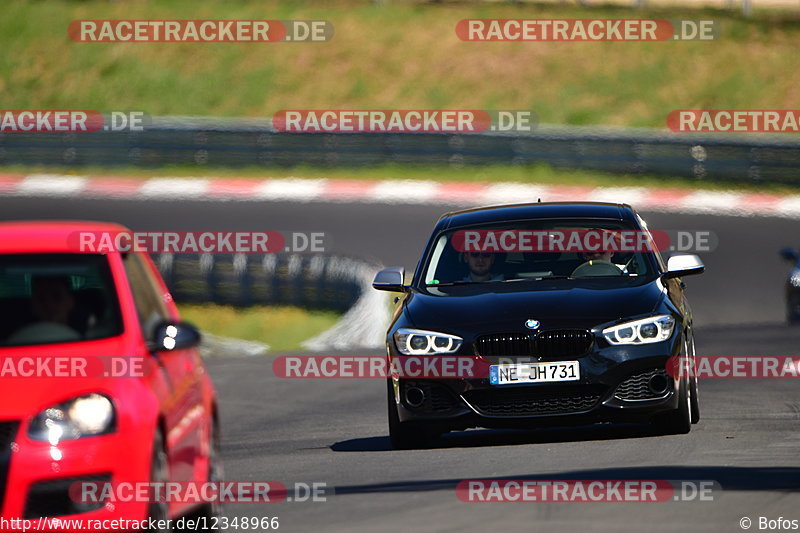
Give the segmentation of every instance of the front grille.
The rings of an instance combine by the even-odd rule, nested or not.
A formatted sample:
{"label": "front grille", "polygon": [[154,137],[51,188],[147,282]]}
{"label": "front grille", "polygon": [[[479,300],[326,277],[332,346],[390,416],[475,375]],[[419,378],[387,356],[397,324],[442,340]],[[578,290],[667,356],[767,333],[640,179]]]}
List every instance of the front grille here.
{"label": "front grille", "polygon": [[481,414],[502,417],[536,416],[578,413],[590,410],[599,402],[601,395],[599,391],[593,388],[588,390],[578,391],[547,391],[534,387],[518,387],[506,389],[484,389],[467,391],[462,396]]}
{"label": "front grille", "polygon": [[590,331],[578,329],[543,330],[533,337],[527,334],[511,333],[485,335],[478,338],[475,343],[477,353],[483,357],[492,358],[507,358],[536,356],[545,359],[561,359],[581,357],[589,352],[593,343],[593,337]]}
{"label": "front grille", "polygon": [[19,427],[19,422],[15,421],[2,421],[0,424],[0,507],[2,507],[7,483],[7,477],[9,464],[11,456],[11,445],[15,438]]}
{"label": "front grille", "polygon": [[403,398],[405,398],[405,392],[412,387],[416,387],[422,390],[424,394],[424,400],[421,406],[415,407],[407,406],[416,411],[439,412],[448,411],[458,406],[458,401],[453,394],[448,391],[446,387],[440,384],[426,381],[416,381],[414,382],[403,382]]}
{"label": "front grille", "polygon": [[[31,486],[27,495],[24,514],[24,518],[31,519],[46,517],[63,516],[87,512],[102,508],[105,504],[103,500],[96,502],[90,500],[93,496],[102,494],[106,484],[111,482],[111,474],[100,474],[98,475],[46,480],[36,483]],[[88,492],[90,501],[85,502],[75,501],[70,494],[70,487],[75,483],[84,482],[92,484]],[[76,493],[81,494],[82,488],[78,487]]]}
{"label": "front grille", "polygon": [[486,335],[479,337],[476,341],[476,350],[479,355],[490,358],[497,357],[523,357],[533,355],[533,345],[530,336],[526,334],[510,333],[505,334],[500,334]]}
{"label": "front grille", "polygon": [[562,330],[541,331],[536,338],[535,343],[535,352],[537,356],[548,359],[559,359],[580,357],[588,353],[592,347],[593,341],[592,335],[588,330],[572,329],[566,329]]}
{"label": "front grille", "polygon": [[[623,400],[647,400],[661,398],[668,392],[672,390],[672,380],[668,376],[665,368],[654,368],[654,369],[642,371],[632,375],[624,380],[617,388],[614,395],[617,398]],[[665,391],[653,391],[650,386],[650,380],[657,376],[663,378],[667,388]]]}

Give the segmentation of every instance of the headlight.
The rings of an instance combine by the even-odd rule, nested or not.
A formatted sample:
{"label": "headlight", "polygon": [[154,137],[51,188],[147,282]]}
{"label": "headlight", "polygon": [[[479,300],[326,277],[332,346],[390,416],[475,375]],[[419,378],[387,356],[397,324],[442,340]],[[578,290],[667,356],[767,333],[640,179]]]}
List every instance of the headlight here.
{"label": "headlight", "polygon": [[800,287],[800,270],[794,270],[791,274],[789,278],[789,281],[792,286],[796,287]]}
{"label": "headlight", "polygon": [[647,344],[661,342],[667,340],[671,335],[674,329],[675,323],[674,318],[668,315],[661,315],[624,323],[607,328],[602,331],[603,336],[611,345],[640,344]]}
{"label": "headlight", "polygon": [[33,419],[28,432],[29,437],[36,440],[49,441],[51,445],[55,445],[60,441],[80,438],[84,436],[97,435],[113,431],[115,423],[114,409],[110,400],[104,395],[94,393],[70,400],[43,410]]}
{"label": "headlight", "polygon": [[464,339],[459,337],[447,334],[429,331],[401,328],[394,335],[395,344],[400,352],[405,355],[421,355],[455,353],[459,349]]}

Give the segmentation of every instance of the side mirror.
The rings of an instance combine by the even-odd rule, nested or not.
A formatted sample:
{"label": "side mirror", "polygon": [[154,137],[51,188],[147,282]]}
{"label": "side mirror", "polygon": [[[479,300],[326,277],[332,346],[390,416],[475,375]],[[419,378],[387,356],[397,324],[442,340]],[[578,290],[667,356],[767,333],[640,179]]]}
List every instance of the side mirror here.
{"label": "side mirror", "polygon": [[404,268],[399,266],[394,266],[382,270],[377,273],[372,284],[373,288],[377,290],[397,292],[405,292],[407,289],[404,284],[405,272]]}
{"label": "side mirror", "polygon": [[794,249],[790,247],[785,247],[780,250],[780,254],[783,259],[794,262],[798,260],[798,252]]}
{"label": "side mirror", "polygon": [[703,273],[706,268],[699,257],[693,254],[681,254],[679,255],[674,255],[668,259],[667,270],[662,276],[663,279],[668,279]]}
{"label": "side mirror", "polygon": [[191,348],[198,346],[201,340],[201,334],[195,327],[190,324],[182,322],[165,322],[155,327],[153,335],[148,345],[151,351],[157,352],[168,351]]}

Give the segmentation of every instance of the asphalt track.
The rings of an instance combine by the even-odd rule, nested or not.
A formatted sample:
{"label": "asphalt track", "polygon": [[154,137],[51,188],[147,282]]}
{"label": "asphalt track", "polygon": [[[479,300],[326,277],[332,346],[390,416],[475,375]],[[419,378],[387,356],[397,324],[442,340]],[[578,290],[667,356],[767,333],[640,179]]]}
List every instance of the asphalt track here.
{"label": "asphalt track", "polygon": [[[740,518],[750,517],[753,530],[759,530],[759,517],[800,519],[800,397],[797,380],[701,380],[702,421],[686,436],[654,436],[634,427],[602,427],[537,431],[470,431],[449,434],[429,450],[391,451],[387,437],[384,383],[379,380],[281,380],[272,375],[270,359],[212,359],[208,364],[221,398],[226,476],[229,480],[277,480],[285,484],[323,482],[337,491],[325,501],[228,506],[227,516],[279,516],[281,531],[362,531],[366,532],[437,531],[741,531]],[[325,231],[328,250],[413,268],[434,221],[447,207],[306,203],[144,202],[117,200],[0,198],[0,219],[86,219],[119,221],[137,230],[252,230]],[[800,330],[783,325],[782,285],[787,269],[776,253],[800,233],[800,220],[643,213],[652,229],[712,230],[720,241],[717,250],[702,255],[708,273],[686,280],[697,323],[697,353],[709,355],[799,355]],[[458,480],[473,479],[628,479],[715,480],[721,488],[711,501],[674,501],[663,503],[463,503],[455,495]]]}

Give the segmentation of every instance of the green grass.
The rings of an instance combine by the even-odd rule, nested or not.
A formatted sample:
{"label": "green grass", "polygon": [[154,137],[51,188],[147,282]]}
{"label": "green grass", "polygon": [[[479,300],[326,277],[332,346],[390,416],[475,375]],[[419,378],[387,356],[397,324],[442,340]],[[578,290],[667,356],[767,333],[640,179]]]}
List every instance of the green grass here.
{"label": "green grass", "polygon": [[144,178],[155,177],[238,178],[278,178],[287,177],[368,180],[429,180],[449,182],[512,182],[563,185],[707,189],[712,190],[736,190],[767,192],[778,194],[800,194],[800,186],[770,183],[732,183],[650,175],[614,174],[596,171],[555,169],[545,165],[530,166],[516,165],[456,166],[438,165],[386,164],[381,166],[347,168],[303,166],[265,169],[260,167],[224,168],[189,166],[176,166],[164,167],[157,170],[132,167],[102,167],[0,166],[0,173],[45,173],[78,174],[84,176],[110,176]]}
{"label": "green grass", "polygon": [[255,341],[269,345],[272,352],[300,350],[302,342],[330,328],[340,317],[337,313],[330,311],[309,310],[285,306],[261,306],[243,309],[211,304],[179,306],[182,318],[192,323],[201,329],[215,335]]}
{"label": "green grass", "polygon": [[[709,108],[774,109],[796,107],[800,97],[796,73],[800,18],[776,12],[760,12],[746,20],[735,11],[648,7],[638,10],[617,6],[580,7],[572,3],[441,3],[391,2],[381,6],[367,0],[224,1],[198,2],[194,0],[124,1],[4,0],[0,28],[0,100],[4,109],[137,109],[153,115],[173,114],[267,117],[282,109],[357,109],[384,108],[521,109],[534,111],[543,123],[664,127],[666,114],[675,109],[704,107]],[[715,42],[473,43],[460,41],[453,32],[457,20],[468,18],[712,18],[720,21],[722,37]],[[69,21],[81,19],[328,19],[335,25],[335,37],[328,43],[245,44],[241,43],[74,43],[66,37]]]}

